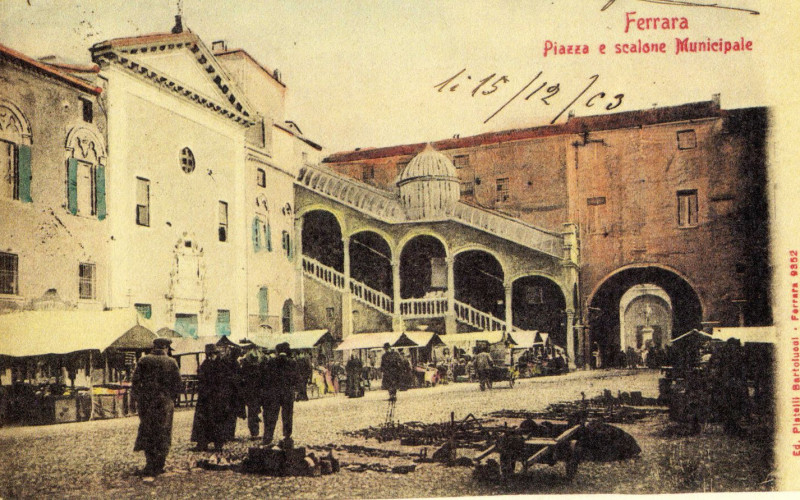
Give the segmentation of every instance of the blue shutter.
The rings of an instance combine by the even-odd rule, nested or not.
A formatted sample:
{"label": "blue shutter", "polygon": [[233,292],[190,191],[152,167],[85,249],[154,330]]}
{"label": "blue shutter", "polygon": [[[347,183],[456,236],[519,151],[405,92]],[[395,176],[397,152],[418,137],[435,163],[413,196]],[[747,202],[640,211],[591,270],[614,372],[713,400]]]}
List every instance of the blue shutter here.
{"label": "blue shutter", "polygon": [[268,313],[268,287],[261,287],[259,290],[258,301],[259,299],[259,316],[262,321],[267,319]]}
{"label": "blue shutter", "polygon": [[75,158],[69,158],[68,163],[68,180],[67,178],[68,209],[73,215],[77,214],[77,169],[78,163]]}
{"label": "blue shutter", "polygon": [[99,220],[104,220],[106,216],[105,180],[105,166],[97,166],[95,173],[96,206],[97,216]]}
{"label": "blue shutter", "polygon": [[265,224],[266,243],[266,247],[267,251],[271,252],[272,250],[271,235],[271,231],[269,222],[268,220]]}
{"label": "blue shutter", "polygon": [[17,159],[18,165],[18,187],[19,199],[23,202],[32,202],[30,190],[32,176],[31,167],[31,150],[29,146],[25,145],[18,145],[18,155]]}

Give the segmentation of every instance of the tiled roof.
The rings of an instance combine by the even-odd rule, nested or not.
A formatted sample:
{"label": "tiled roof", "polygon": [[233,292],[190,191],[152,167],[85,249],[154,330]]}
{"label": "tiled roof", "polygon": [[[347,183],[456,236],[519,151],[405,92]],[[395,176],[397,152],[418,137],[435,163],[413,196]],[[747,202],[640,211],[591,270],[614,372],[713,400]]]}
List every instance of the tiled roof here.
{"label": "tiled roof", "polygon": [[85,81],[70,75],[59,69],[55,66],[43,63],[10,48],[0,44],[0,57],[12,59],[26,66],[39,72],[87,92],[98,95],[102,92],[102,88],[92,85]]}
{"label": "tiled roof", "polygon": [[[724,113],[715,101],[705,101],[675,106],[584,117],[572,117],[564,124],[540,126],[486,133],[467,137],[446,139],[430,143],[438,151],[472,147],[521,140],[626,128],[720,116]],[[419,143],[379,148],[372,148],[335,153],[326,158],[323,162],[332,163],[355,161],[417,154],[422,151],[427,143]]]}

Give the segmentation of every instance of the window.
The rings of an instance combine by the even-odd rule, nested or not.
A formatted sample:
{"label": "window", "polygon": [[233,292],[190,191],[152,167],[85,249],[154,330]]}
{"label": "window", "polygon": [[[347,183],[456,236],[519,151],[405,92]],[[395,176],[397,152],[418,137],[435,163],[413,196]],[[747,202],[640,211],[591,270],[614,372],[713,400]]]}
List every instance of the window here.
{"label": "window", "polygon": [[396,173],[398,176],[401,175],[404,170],[408,164],[409,164],[410,160],[405,160],[398,162],[396,166]]}
{"label": "window", "polygon": [[30,190],[31,178],[31,150],[28,144],[30,140],[30,130],[24,117],[17,111],[13,105],[0,105],[0,198],[19,200],[23,202],[31,202]]}
{"label": "window", "polygon": [[459,155],[454,157],[453,161],[455,168],[460,169],[469,167],[469,156],[467,155]]}
{"label": "window", "polygon": [[363,166],[362,167],[362,181],[366,181],[373,180],[375,174],[373,165],[365,165]]}
{"label": "window", "polygon": [[79,299],[86,299],[90,300],[95,299],[95,265],[91,263],[79,263]]}
{"label": "window", "polygon": [[257,185],[260,187],[266,187],[266,174],[264,170],[260,168],[258,168],[256,178],[257,176]]}
{"label": "window", "polygon": [[461,195],[469,195],[474,194],[474,182],[470,181],[465,181],[460,183],[460,191]]}
{"label": "window", "polygon": [[150,226],[150,216],[149,212],[150,204],[150,181],[142,178],[137,178],[136,207],[136,224],[142,226]]}
{"label": "window", "polygon": [[282,311],[282,333],[289,333],[293,331],[293,304],[291,299],[287,299],[284,304]]}
{"label": "window", "polygon": [[495,201],[498,202],[503,202],[508,201],[509,197],[509,178],[499,178],[496,180],[497,190]]}
{"label": "window", "polygon": [[219,226],[218,233],[219,241],[223,242],[227,241],[228,217],[228,204],[223,201],[219,201]]}
{"label": "window", "polygon": [[265,220],[265,216],[257,214],[253,221],[252,236],[254,252],[258,252],[264,250],[271,252],[272,250],[271,237],[271,231],[269,222]]}
{"label": "window", "polygon": [[587,206],[596,206],[603,205],[607,202],[605,197],[593,197],[591,198],[587,198]]}
{"label": "window", "polygon": [[528,305],[539,305],[544,304],[544,290],[542,286],[525,286],[525,303]]}
{"label": "window", "polygon": [[3,198],[12,199],[19,199],[19,173],[17,159],[17,150],[16,145],[10,142],[0,140],[0,169],[2,169],[2,194]]}
{"label": "window", "polygon": [[180,336],[186,337],[197,338],[198,320],[197,314],[176,313],[175,330]]}
{"label": "window", "polygon": [[138,304],[134,304],[137,311],[140,316],[145,319],[150,319],[152,316],[152,311],[151,304],[136,303]]}
{"label": "window", "polygon": [[690,227],[698,225],[698,203],[697,190],[682,190],[677,192],[678,212],[678,227]]}
{"label": "window", "polygon": [[0,252],[0,294],[9,294],[14,295],[18,294],[18,256],[15,254]]}
{"label": "window", "polygon": [[180,164],[183,171],[188,174],[194,171],[195,167],[195,158],[192,152],[188,147],[184,147],[181,151],[180,156]]}
{"label": "window", "polygon": [[691,129],[687,130],[677,131],[677,137],[678,149],[682,150],[695,148],[697,144],[696,143],[696,135],[695,130]]}
{"label": "window", "polygon": [[331,321],[334,320],[335,316],[335,311],[334,307],[327,307],[326,310],[326,314],[327,320]]}
{"label": "window", "polygon": [[221,309],[217,311],[216,332],[217,336],[229,336],[231,332],[230,327],[230,311]]}
{"label": "window", "polygon": [[268,293],[268,287],[261,287],[258,293],[259,315],[260,320],[263,321],[267,320],[269,310]]}
{"label": "window", "polygon": [[92,123],[93,119],[93,105],[91,100],[83,98],[79,98],[82,104],[82,109],[83,121],[88,123]]}
{"label": "window", "polygon": [[288,231],[282,231],[282,246],[287,256],[291,260],[293,256],[292,242],[290,235]]}
{"label": "window", "polygon": [[93,165],[87,162],[75,160],[75,181],[74,204],[77,209],[77,214],[88,216],[96,214],[95,179],[95,174]]}

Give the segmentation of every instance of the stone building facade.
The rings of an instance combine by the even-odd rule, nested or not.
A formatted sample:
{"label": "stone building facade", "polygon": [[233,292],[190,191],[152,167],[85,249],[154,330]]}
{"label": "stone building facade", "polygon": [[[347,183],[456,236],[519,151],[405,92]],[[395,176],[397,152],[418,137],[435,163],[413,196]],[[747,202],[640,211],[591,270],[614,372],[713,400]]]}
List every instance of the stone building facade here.
{"label": "stone building facade", "polygon": [[[580,255],[575,338],[579,360],[588,362],[594,350],[607,360],[628,347],[642,349],[648,341],[663,345],[671,337],[697,327],[771,324],[765,140],[767,128],[767,109],[722,110],[717,98],[711,101],[647,110],[569,119],[565,124],[513,130],[433,142],[433,146],[453,161],[458,176],[462,201],[486,208],[546,230],[558,230],[564,222],[575,222]],[[330,168],[383,190],[394,190],[397,177],[425,144],[414,144],[383,148],[357,150],[333,154],[324,161]]]}

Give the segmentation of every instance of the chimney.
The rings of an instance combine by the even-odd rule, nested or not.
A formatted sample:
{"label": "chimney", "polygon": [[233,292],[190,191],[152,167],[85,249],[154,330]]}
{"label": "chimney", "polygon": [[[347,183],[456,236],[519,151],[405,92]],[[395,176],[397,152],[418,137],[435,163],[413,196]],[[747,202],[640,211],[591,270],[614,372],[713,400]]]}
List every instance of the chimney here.
{"label": "chimney", "polygon": [[212,42],[212,53],[217,54],[228,51],[227,50],[227,45],[225,40],[219,40]]}
{"label": "chimney", "polygon": [[181,15],[176,15],[175,18],[175,25],[172,29],[171,32],[174,34],[182,33],[183,31],[182,20]]}

